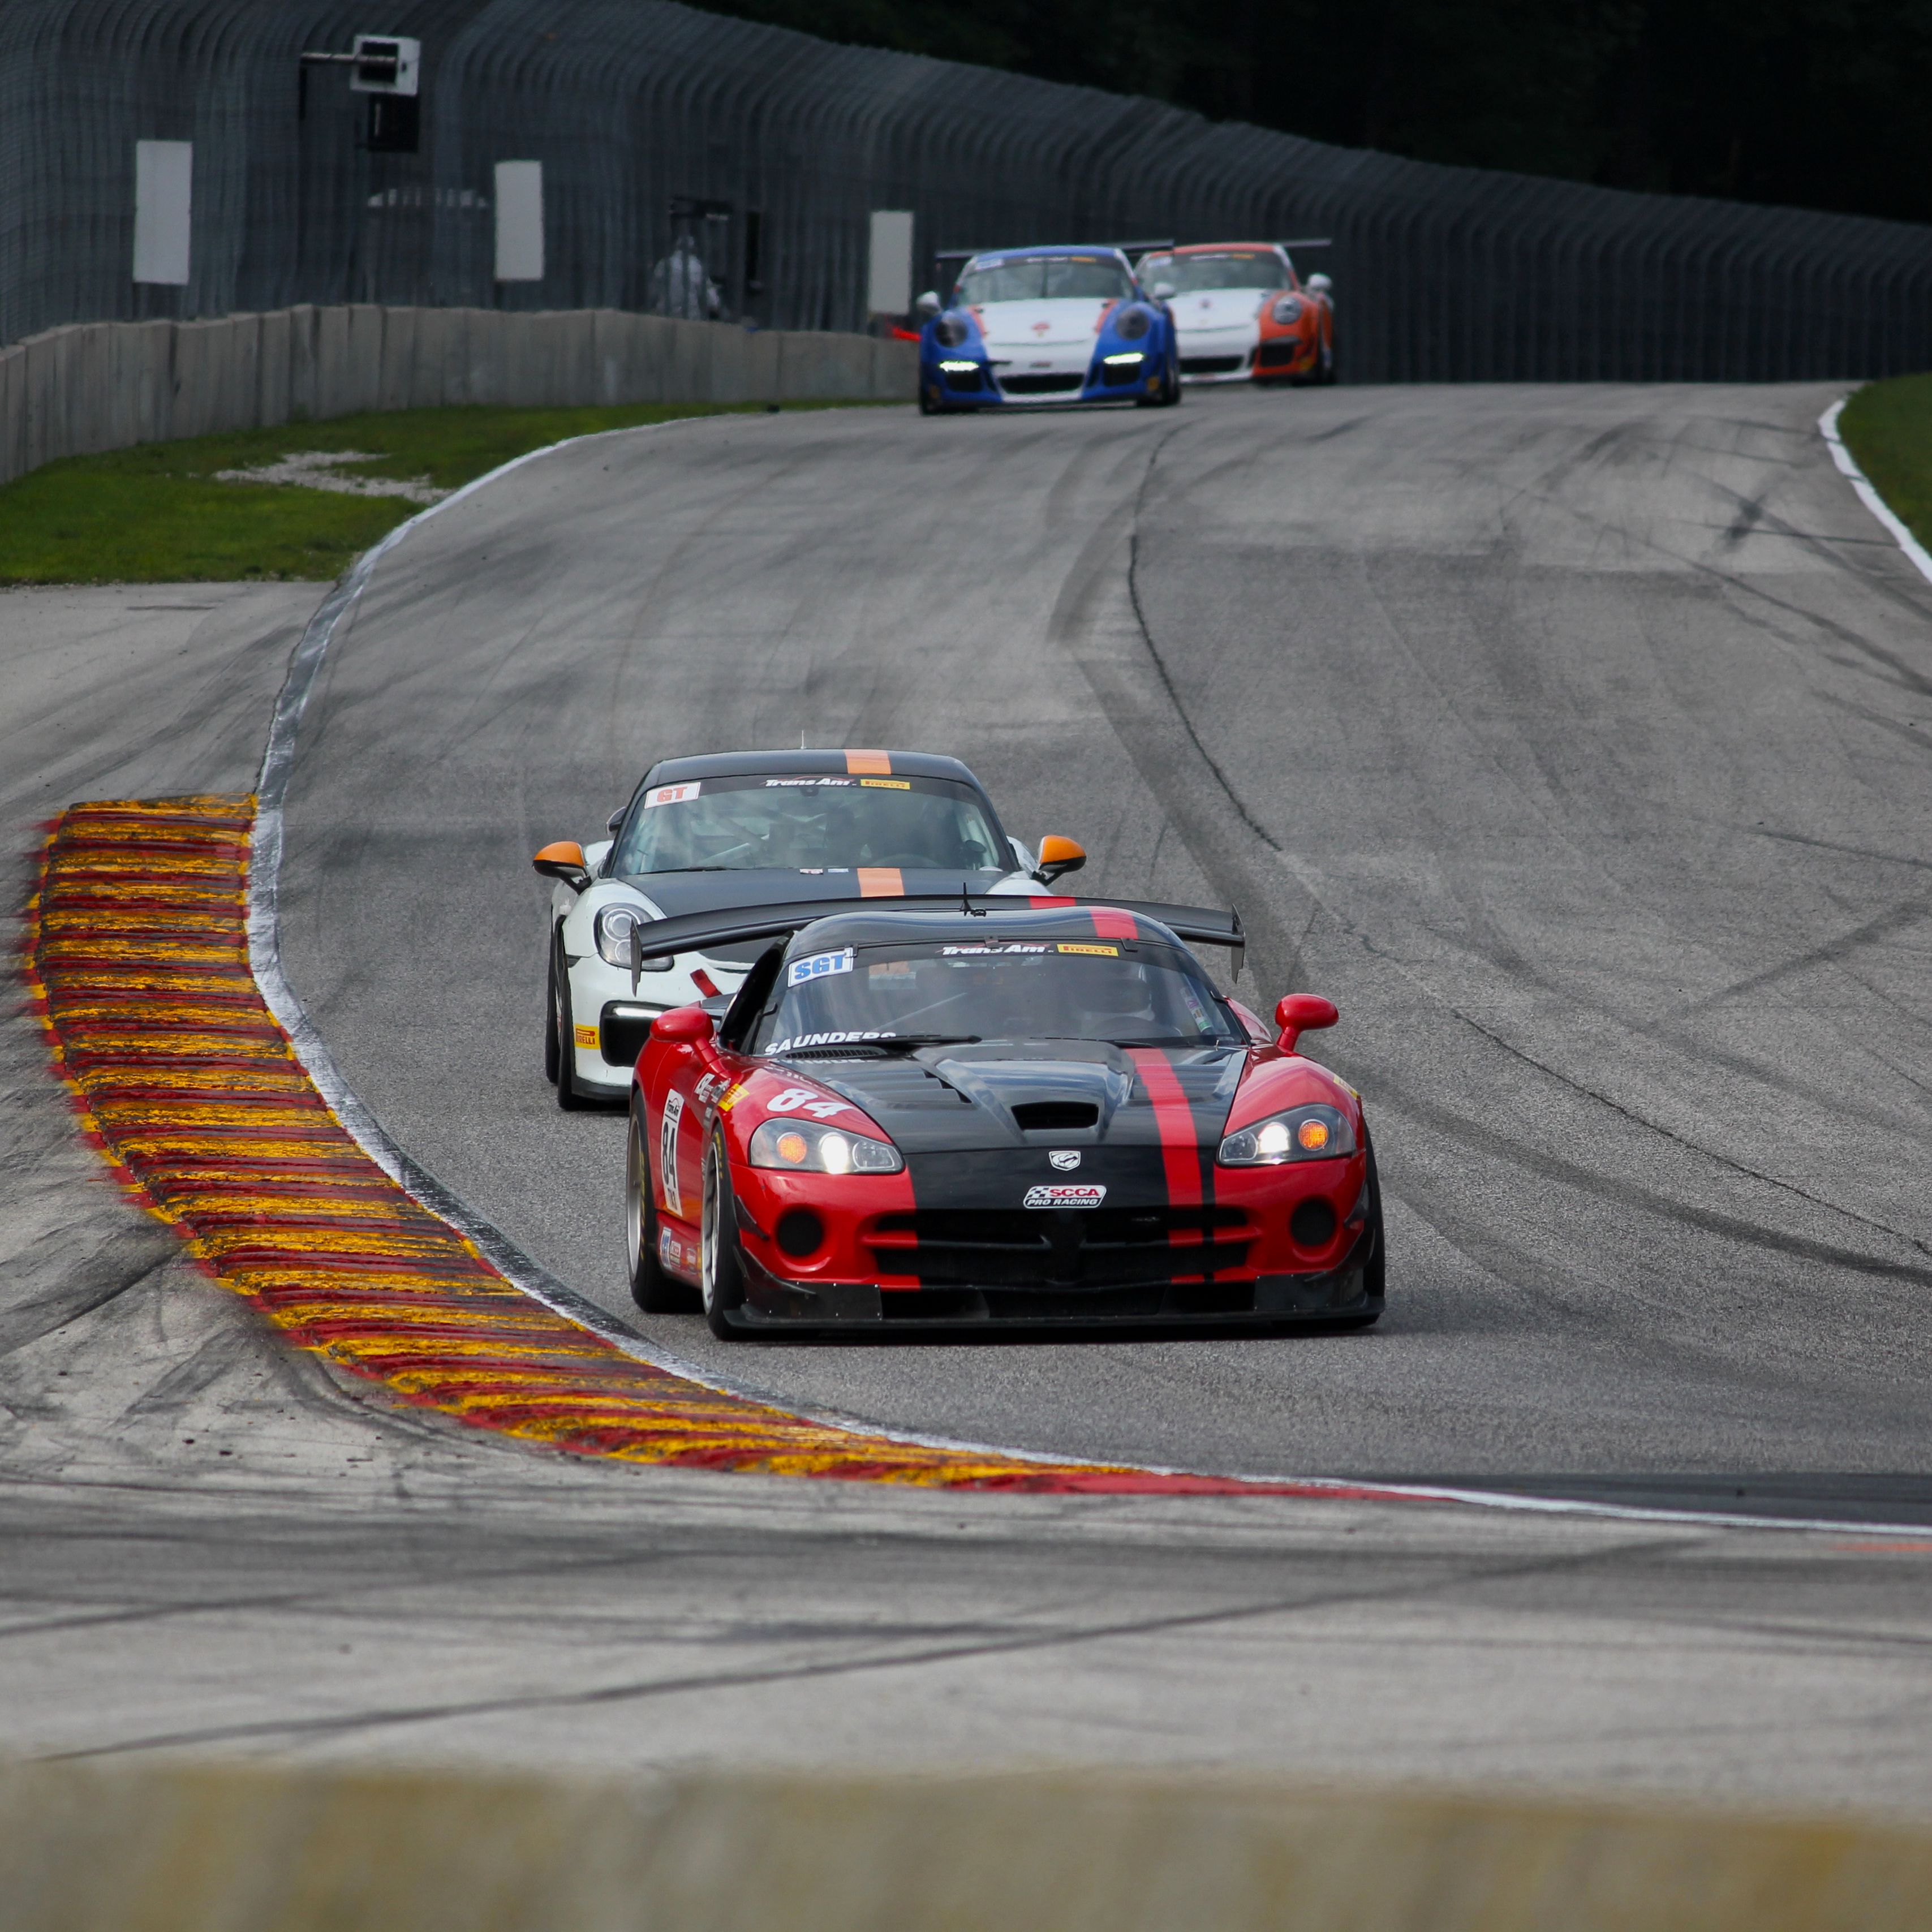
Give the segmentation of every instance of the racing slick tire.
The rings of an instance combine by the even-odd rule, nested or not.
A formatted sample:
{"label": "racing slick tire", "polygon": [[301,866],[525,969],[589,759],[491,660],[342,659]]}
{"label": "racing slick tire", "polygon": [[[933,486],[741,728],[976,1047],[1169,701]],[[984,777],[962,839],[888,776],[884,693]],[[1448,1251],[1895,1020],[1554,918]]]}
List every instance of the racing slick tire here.
{"label": "racing slick tire", "polygon": [[744,1300],[744,1277],[727,1155],[722,1136],[714,1132],[706,1152],[704,1172],[700,1231],[701,1302],[711,1334],[722,1340],[740,1340],[744,1332],[731,1318]]}
{"label": "racing slick tire", "polygon": [[561,959],[562,943],[560,932],[553,950],[550,973],[551,1041],[545,1054],[546,1070],[551,1080],[559,1107],[564,1111],[582,1110],[587,1103],[578,1089],[574,1072],[574,1017],[571,1002],[568,976]]}
{"label": "racing slick tire", "polygon": [[659,1264],[655,1202],[640,1096],[632,1088],[627,1141],[626,1185],[626,1227],[628,1275],[632,1299],[640,1310],[650,1313],[695,1312],[700,1304],[697,1294],[686,1284],[669,1275]]}
{"label": "racing slick tire", "polygon": [[[1372,1142],[1367,1144],[1367,1178],[1370,1199],[1366,1231],[1372,1242],[1369,1258],[1364,1267],[1363,1282],[1365,1296],[1370,1300],[1386,1300],[1386,1255],[1382,1202],[1376,1158]],[[1381,1310],[1375,1312],[1342,1318],[1333,1324],[1337,1330],[1353,1330],[1372,1327],[1380,1318]]]}
{"label": "racing slick tire", "polygon": [[1170,357],[1163,374],[1162,386],[1156,396],[1138,398],[1136,406],[1144,408],[1164,408],[1179,406],[1184,393],[1178,374],[1177,358]]}
{"label": "racing slick tire", "polygon": [[548,955],[545,1006],[546,1017],[543,1054],[544,1076],[547,1084],[554,1085],[557,1078],[560,1052],[560,1043],[556,1014],[557,992],[556,950],[554,945]]}

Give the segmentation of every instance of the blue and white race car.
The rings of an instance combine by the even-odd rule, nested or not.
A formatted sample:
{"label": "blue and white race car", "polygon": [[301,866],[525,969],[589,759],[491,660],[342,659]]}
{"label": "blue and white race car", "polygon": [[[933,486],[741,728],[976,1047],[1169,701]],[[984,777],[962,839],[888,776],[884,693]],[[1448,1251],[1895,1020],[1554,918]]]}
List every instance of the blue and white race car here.
{"label": "blue and white race car", "polygon": [[1132,402],[1143,406],[1172,406],[1181,399],[1176,328],[1165,300],[1142,287],[1125,254],[1116,247],[1068,245],[987,251],[967,258],[947,303],[934,292],[922,296],[919,406],[922,414],[992,406]]}

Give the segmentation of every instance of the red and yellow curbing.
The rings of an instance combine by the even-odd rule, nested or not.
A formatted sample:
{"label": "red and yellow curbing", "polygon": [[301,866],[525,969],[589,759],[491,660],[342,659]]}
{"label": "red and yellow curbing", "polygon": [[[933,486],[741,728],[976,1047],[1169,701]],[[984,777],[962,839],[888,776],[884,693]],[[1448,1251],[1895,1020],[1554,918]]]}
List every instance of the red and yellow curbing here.
{"label": "red and yellow curbing", "polygon": [[820,1423],[659,1368],[533,1298],[502,1275],[464,1234],[409,1195],[351,1136],[315,1087],[250,971],[247,923],[252,798],[203,796],[76,805],[54,824],[29,911],[26,972],[58,1065],[83,1113],[88,1137],[142,1203],[174,1226],[208,1273],[258,1307],[290,1341],[414,1404],[518,1439],[584,1454],[691,1468],[1013,1490],[1372,1495],[1378,1492],[1041,1462],[992,1451],[914,1443]]}

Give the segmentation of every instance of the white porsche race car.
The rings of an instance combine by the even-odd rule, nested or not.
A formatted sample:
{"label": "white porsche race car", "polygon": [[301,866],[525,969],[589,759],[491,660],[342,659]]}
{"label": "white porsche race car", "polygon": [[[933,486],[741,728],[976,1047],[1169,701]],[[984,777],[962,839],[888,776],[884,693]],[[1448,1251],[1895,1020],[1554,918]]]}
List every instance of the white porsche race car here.
{"label": "white porsche race car", "polygon": [[1165,291],[1177,329],[1180,380],[1188,385],[1233,382],[1326,384],[1336,380],[1334,315],[1330,278],[1318,274],[1301,281],[1288,251],[1292,246],[1316,248],[1326,243],[1225,243],[1195,244],[1151,253],[1140,258],[1136,271],[1143,282]]}
{"label": "white porsche race car", "polygon": [[813,751],[722,754],[663,761],[653,766],[608,827],[611,837],[586,848],[568,841],[545,846],[533,857],[536,872],[554,881],[546,920],[549,1004],[544,1066],[562,1108],[574,1108],[595,1098],[622,1101],[652,1018],[669,1009],[708,1000],[720,1011],[768,940],[675,956],[653,952],[650,940],[653,921],[740,907],[818,906],[821,917],[876,898],[957,909],[968,897],[1039,895],[1055,878],[1084,866],[1086,855],[1072,840],[1048,836],[1036,856],[1005,832],[986,791],[966,765],[951,758],[888,751]]}

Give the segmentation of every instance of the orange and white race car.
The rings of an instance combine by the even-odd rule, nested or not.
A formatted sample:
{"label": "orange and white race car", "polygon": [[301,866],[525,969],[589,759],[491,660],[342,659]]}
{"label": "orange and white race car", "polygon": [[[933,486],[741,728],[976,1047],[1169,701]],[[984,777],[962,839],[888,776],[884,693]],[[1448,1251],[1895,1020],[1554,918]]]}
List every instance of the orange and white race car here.
{"label": "orange and white race car", "polygon": [[1327,383],[1336,380],[1333,286],[1326,274],[1299,278],[1289,250],[1328,245],[1307,241],[1301,243],[1214,243],[1190,245],[1149,254],[1136,265],[1141,284],[1168,304],[1177,328],[1180,379],[1188,384],[1238,382]]}

